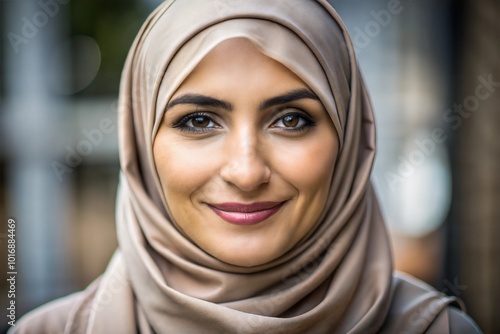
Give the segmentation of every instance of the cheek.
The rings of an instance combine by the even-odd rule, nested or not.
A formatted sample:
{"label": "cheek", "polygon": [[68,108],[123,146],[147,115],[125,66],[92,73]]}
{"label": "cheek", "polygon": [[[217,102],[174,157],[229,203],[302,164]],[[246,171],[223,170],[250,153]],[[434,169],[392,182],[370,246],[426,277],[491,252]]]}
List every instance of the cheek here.
{"label": "cheek", "polygon": [[159,132],[154,144],[154,159],[165,197],[168,205],[174,202],[187,200],[204,184],[213,176],[215,162],[210,158],[214,155],[209,153],[209,147],[200,148],[196,146],[190,145],[185,142],[172,140],[168,135],[163,135]]}
{"label": "cheek", "polygon": [[275,151],[280,153],[273,154],[276,158],[275,167],[278,173],[300,192],[309,191],[312,195],[321,189],[328,190],[333,172],[338,151],[337,139],[331,134],[322,132],[304,141],[295,143],[281,144]]}

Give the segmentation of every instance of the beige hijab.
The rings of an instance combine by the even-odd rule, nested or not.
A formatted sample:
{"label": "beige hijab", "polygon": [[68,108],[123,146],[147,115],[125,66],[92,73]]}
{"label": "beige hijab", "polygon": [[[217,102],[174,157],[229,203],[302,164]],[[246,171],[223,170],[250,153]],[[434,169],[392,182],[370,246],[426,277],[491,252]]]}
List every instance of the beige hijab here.
{"label": "beige hijab", "polygon": [[[133,44],[123,72],[119,111],[120,159],[122,171],[117,202],[117,222],[119,249],[102,278],[93,288],[93,292],[74,310],[65,332],[110,333],[278,333],[422,333],[450,301],[437,293],[407,288],[400,278],[394,277],[386,231],[370,182],[370,175],[375,153],[375,132],[372,109],[354,54],[354,49],[345,27],[335,11],[325,1],[299,0],[176,0],[167,0],[149,17]],[[237,37],[248,38],[266,55],[282,63],[299,76],[320,98],[330,115],[339,135],[341,147],[326,207],[314,230],[289,252],[269,263],[249,268],[227,264],[209,255],[183,236],[175,227],[166,208],[152,154],[153,142],[166,106],[176,89],[202,58],[221,41]]]}

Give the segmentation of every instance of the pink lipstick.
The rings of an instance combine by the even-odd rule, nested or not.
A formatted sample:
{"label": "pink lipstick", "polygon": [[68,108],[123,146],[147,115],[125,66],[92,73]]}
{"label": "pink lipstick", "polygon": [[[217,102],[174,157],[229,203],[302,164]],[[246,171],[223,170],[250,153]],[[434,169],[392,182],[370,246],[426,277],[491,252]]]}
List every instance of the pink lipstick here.
{"label": "pink lipstick", "polygon": [[238,225],[252,225],[257,224],[263,221],[277,213],[285,202],[258,202],[250,204],[235,203],[231,203],[227,203],[209,204],[209,207],[222,219],[230,223]]}

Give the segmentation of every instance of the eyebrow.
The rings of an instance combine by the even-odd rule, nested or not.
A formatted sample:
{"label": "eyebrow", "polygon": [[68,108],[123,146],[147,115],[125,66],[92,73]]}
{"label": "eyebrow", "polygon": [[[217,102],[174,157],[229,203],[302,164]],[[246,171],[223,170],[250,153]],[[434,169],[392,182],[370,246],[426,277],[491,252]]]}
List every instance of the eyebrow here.
{"label": "eyebrow", "polygon": [[[232,104],[226,101],[203,95],[197,94],[184,94],[168,103],[166,110],[180,104],[191,104],[209,107],[220,108],[229,111],[233,110]],[[303,99],[309,99],[320,100],[318,96],[308,89],[297,89],[279,96],[273,97],[262,102],[259,107],[260,110],[266,109],[275,106],[284,104]]]}
{"label": "eyebrow", "polygon": [[271,107],[288,103],[298,100],[305,99],[312,99],[320,101],[318,96],[308,89],[298,89],[289,92],[283,95],[271,98],[261,103],[260,108],[261,110],[266,109]]}
{"label": "eyebrow", "polygon": [[167,106],[167,110],[178,104],[191,104],[203,106],[208,107],[221,108],[230,111],[234,108],[231,103],[211,97],[198,94],[185,94],[169,102]]}

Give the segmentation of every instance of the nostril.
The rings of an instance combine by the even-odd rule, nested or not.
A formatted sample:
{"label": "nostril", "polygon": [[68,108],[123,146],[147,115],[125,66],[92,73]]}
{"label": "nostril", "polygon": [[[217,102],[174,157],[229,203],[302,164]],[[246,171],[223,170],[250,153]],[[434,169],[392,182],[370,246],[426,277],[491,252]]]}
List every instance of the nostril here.
{"label": "nostril", "polygon": [[221,176],[223,180],[239,188],[244,191],[251,191],[256,189],[261,185],[269,182],[271,175],[271,170],[264,160],[252,158],[254,159],[242,159],[233,161],[222,168],[221,172]]}

